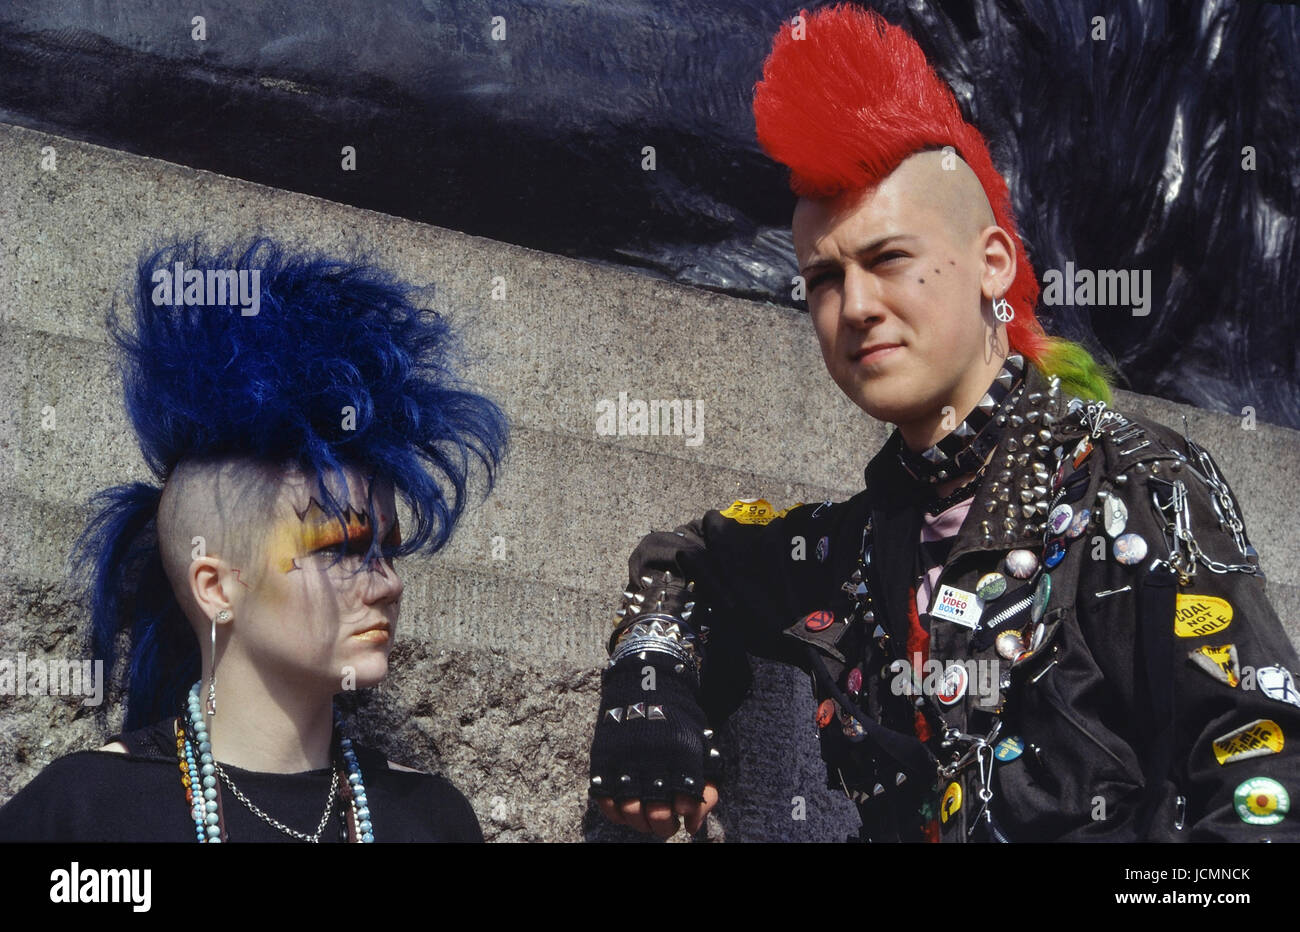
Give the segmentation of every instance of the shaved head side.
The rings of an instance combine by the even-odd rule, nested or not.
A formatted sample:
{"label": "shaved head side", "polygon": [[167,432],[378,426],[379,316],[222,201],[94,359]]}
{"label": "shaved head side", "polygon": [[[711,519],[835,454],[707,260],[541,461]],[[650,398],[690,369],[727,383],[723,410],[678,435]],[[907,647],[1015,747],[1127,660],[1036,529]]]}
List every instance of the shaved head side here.
{"label": "shaved head side", "polygon": [[161,497],[157,517],[159,549],[163,567],[177,600],[190,621],[205,621],[197,616],[199,609],[191,593],[188,572],[200,542],[203,555],[219,558],[242,571],[245,583],[254,584],[258,560],[272,521],[281,478],[280,472],[271,466],[246,459],[200,460],[183,459],[169,475]]}
{"label": "shaved head side", "polygon": [[946,226],[951,232],[954,246],[967,246],[986,228],[995,224],[994,215],[982,185],[969,165],[959,157],[939,151],[927,151],[910,156],[902,162],[893,176],[918,208],[929,210],[947,221]]}
{"label": "shaved head side", "polygon": [[982,231],[996,224],[994,213],[980,181],[969,165],[957,155],[930,149],[905,158],[897,168],[877,185],[863,190],[842,193],[831,202],[835,213],[850,210],[870,194],[877,192],[902,199],[911,210],[927,211],[942,221],[941,228],[947,232],[954,248],[966,249]]}

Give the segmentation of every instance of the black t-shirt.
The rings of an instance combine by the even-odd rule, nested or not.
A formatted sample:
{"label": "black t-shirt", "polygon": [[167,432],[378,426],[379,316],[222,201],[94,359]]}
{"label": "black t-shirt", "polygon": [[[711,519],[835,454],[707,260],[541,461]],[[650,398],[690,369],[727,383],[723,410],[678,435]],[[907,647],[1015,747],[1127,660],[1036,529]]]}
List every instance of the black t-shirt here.
{"label": "black t-shirt", "polygon": [[[130,752],[81,751],[56,759],[0,809],[0,842],[196,842],[197,838],[176,755],[174,720],[170,720],[112,739],[123,742]],[[366,790],[376,842],[482,842],[478,821],[466,798],[442,776],[390,769],[383,754],[354,745]],[[329,796],[331,771],[327,769],[288,774],[252,772],[224,764],[223,768],[243,794],[268,815],[304,834],[315,834]],[[297,842],[257,817],[222,783],[220,791],[221,810],[229,842]],[[321,842],[340,842],[343,807],[336,796],[335,813],[321,833]]]}

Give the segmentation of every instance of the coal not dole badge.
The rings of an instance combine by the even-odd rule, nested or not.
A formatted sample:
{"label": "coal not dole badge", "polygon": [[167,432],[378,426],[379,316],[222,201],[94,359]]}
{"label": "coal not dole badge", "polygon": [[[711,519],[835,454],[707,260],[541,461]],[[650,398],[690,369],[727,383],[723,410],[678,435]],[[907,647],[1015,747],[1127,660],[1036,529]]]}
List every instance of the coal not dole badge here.
{"label": "coal not dole badge", "polygon": [[949,621],[973,629],[978,625],[982,611],[982,605],[976,594],[945,584],[940,589],[929,612],[930,616],[934,619]]}

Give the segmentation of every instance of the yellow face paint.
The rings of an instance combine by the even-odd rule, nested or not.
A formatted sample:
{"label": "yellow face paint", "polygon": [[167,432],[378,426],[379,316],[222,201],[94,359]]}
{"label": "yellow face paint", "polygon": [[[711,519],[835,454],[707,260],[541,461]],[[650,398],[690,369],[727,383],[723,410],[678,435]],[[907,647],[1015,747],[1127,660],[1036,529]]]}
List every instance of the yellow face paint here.
{"label": "yellow face paint", "polygon": [[[372,534],[369,516],[346,505],[343,513],[344,525],[328,514],[313,497],[307,508],[295,518],[287,518],[277,523],[272,530],[269,552],[272,565],[285,574],[299,568],[297,559],[325,549],[343,546],[345,542],[349,553],[364,554],[370,547]],[[396,531],[395,525],[390,539]]]}

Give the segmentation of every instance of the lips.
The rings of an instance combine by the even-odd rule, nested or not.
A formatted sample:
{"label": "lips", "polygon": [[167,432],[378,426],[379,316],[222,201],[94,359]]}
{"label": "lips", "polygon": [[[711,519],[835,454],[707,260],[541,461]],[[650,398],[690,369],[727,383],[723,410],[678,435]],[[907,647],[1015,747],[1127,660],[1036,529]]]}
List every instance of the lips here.
{"label": "lips", "polygon": [[391,638],[391,626],[386,622],[381,622],[367,628],[352,634],[350,637],[372,643],[380,644],[387,643]]}
{"label": "lips", "polygon": [[874,363],[887,357],[896,349],[901,348],[901,344],[886,342],[877,342],[869,345],[855,352],[851,357],[854,362]]}

